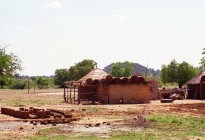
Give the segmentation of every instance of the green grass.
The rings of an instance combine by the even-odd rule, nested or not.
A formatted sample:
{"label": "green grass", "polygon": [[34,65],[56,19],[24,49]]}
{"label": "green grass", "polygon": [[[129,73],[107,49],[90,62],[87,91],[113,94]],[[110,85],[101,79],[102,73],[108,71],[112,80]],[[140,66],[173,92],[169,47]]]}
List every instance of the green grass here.
{"label": "green grass", "polygon": [[46,129],[44,129],[38,132],[37,135],[28,137],[27,138],[31,140],[50,140],[48,139],[57,140],[155,140],[168,139],[172,140],[179,139],[189,139],[195,137],[203,139],[205,138],[205,118],[193,117],[188,117],[173,115],[155,114],[157,115],[150,115],[148,118],[150,122],[148,126],[147,126],[142,130],[138,132],[124,132],[114,131],[111,133],[105,134],[109,136],[108,138],[103,138],[97,135],[93,134],[89,134],[85,133],[77,134],[73,132],[69,131],[63,131],[59,128],[58,127]]}
{"label": "green grass", "polygon": [[150,122],[151,120],[151,125],[148,127],[154,129],[155,132],[160,134],[161,137],[173,137],[180,138],[178,137],[184,138],[194,136],[201,137],[205,138],[205,118],[192,117],[188,117],[173,115],[165,115],[160,114],[156,115],[151,115],[149,118]]}
{"label": "green grass", "polygon": [[[1,93],[6,94],[26,94],[33,93],[34,93],[34,89],[30,89],[29,92],[30,93],[28,93],[28,89],[0,89],[0,94],[3,94]],[[59,92],[63,92],[63,88],[52,88],[48,89],[37,89],[36,88],[35,93],[52,93]]]}
{"label": "green grass", "polygon": [[103,118],[107,119],[112,120],[121,120],[125,119],[125,116],[106,116]]}
{"label": "green grass", "polygon": [[127,133],[118,133],[113,135],[110,139],[113,140],[155,140],[156,138],[152,133],[148,133],[140,132],[142,133],[138,132],[134,133],[135,132],[129,133],[125,132]]}
{"label": "green grass", "polygon": [[63,98],[61,96],[55,95],[39,96],[35,96],[34,98],[30,97],[28,97],[29,95],[28,96],[23,98],[23,97],[8,98],[7,96],[7,99],[0,100],[0,104],[13,107],[21,107],[29,105],[33,105],[38,106],[46,105],[61,104],[63,102]]}
{"label": "green grass", "polygon": [[97,107],[82,107],[79,109],[85,109],[85,111],[83,112],[88,113],[96,113],[101,112],[107,110],[105,108]]}
{"label": "green grass", "polygon": [[33,140],[67,140],[67,136],[63,135],[58,135],[54,136],[40,136],[28,137],[28,139]]}
{"label": "green grass", "polygon": [[103,138],[96,136],[92,135],[84,136],[72,136],[72,134],[67,134],[61,135],[63,134],[57,135],[48,135],[44,136],[42,135],[38,136],[28,137],[28,139],[33,140],[155,140],[156,138],[151,134],[141,133],[143,134],[139,133],[117,133],[119,132],[115,133],[111,136],[107,138]]}
{"label": "green grass", "polygon": [[26,105],[24,101],[16,99],[12,100],[10,100],[6,103],[10,106],[17,107],[22,107]]}

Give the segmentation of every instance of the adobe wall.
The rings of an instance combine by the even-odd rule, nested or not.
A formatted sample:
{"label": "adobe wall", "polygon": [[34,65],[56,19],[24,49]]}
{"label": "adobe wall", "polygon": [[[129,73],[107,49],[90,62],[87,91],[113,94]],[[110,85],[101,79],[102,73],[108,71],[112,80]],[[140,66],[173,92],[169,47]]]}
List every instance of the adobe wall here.
{"label": "adobe wall", "polygon": [[158,84],[157,80],[151,80],[149,85],[151,90],[151,98],[152,100],[156,100],[159,99],[158,88]]}
{"label": "adobe wall", "polygon": [[83,99],[92,100],[93,98],[93,94],[90,93],[96,93],[97,89],[97,86],[90,85],[88,86],[84,85],[86,86],[79,86],[78,89],[78,99]]}
{"label": "adobe wall", "polygon": [[149,103],[151,98],[150,95],[150,88],[148,84],[133,84],[129,85],[113,85],[105,86],[107,85],[102,85],[98,87],[98,91],[97,92],[98,98],[102,103],[107,104],[118,104],[122,103],[124,104],[141,103]]}

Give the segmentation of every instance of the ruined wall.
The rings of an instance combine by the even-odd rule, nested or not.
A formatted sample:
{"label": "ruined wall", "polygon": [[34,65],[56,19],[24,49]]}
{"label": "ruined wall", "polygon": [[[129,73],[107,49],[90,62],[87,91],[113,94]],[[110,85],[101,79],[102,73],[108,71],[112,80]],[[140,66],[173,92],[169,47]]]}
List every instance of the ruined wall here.
{"label": "ruined wall", "polygon": [[158,87],[158,83],[157,80],[151,80],[149,84],[151,91],[151,98],[152,100],[156,100],[159,99]]}
{"label": "ruined wall", "polygon": [[148,84],[132,84],[130,85],[107,85],[109,86],[103,85],[99,86],[98,89],[97,94],[98,98],[102,103],[107,104],[107,103],[112,104],[118,104],[122,103],[124,104],[141,103],[149,103],[151,98],[150,95],[150,88]]}

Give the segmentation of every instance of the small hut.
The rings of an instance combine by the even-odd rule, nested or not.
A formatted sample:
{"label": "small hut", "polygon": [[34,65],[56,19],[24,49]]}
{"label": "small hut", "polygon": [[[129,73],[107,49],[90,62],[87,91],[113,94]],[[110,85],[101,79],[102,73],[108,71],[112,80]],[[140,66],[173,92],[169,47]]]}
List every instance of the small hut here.
{"label": "small hut", "polygon": [[[97,68],[95,68],[90,72],[86,75],[77,81],[64,82],[66,86],[67,85],[64,90],[64,98],[67,103],[70,99],[70,102],[72,102],[74,98],[74,102],[77,101],[80,103],[80,101],[92,101],[94,104],[94,101],[98,101],[104,104],[119,104],[124,103],[122,104],[139,103],[149,103],[152,96],[151,88],[152,89],[153,89],[145,79],[141,76],[134,75],[130,77],[125,77],[121,78],[113,77],[102,70]],[[77,99],[75,99],[75,93],[77,93]],[[74,93],[74,97],[72,97],[72,93]]]}
{"label": "small hut", "polygon": [[[94,69],[86,75],[77,81],[68,81],[64,83],[66,85],[64,89],[64,98],[65,102],[68,102],[70,100],[71,103],[74,98],[74,102],[76,101],[75,97],[75,93],[77,93],[78,98],[78,102],[80,102],[80,100],[87,100],[92,101],[96,100],[96,99],[95,95],[99,84],[100,84],[100,79],[101,79],[107,76],[108,74],[104,71],[98,68],[96,68]],[[72,93],[74,93],[74,97],[72,97]]]}
{"label": "small hut", "polygon": [[94,103],[94,100],[97,100],[96,94],[98,86],[100,83],[100,79],[101,79],[107,76],[108,74],[104,71],[98,68],[96,68],[94,69],[86,75],[79,80],[77,81],[80,82],[81,82],[81,86],[78,87],[78,99],[87,100],[85,99],[89,100],[92,100]]}
{"label": "small hut", "polygon": [[86,75],[77,81],[80,82],[83,84],[86,84],[86,80],[88,83],[87,79],[92,79],[92,81],[98,80],[102,79],[108,75],[109,74],[104,71],[98,68],[96,68],[94,69]]}
{"label": "small hut", "polygon": [[205,99],[205,69],[204,69],[201,71],[194,77],[186,83],[188,88],[188,97],[186,98],[191,99]]}

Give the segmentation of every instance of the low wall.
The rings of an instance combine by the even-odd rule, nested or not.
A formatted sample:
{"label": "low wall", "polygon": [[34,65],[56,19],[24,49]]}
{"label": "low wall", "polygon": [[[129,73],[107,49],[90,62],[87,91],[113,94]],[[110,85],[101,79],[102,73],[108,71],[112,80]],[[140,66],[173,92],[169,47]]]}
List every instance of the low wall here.
{"label": "low wall", "polygon": [[150,92],[150,88],[148,84],[132,84],[130,85],[108,85],[110,86],[103,85],[99,86],[98,89],[97,94],[98,98],[102,103],[107,104],[124,104],[141,103],[149,103],[151,98],[150,96],[151,90]]}
{"label": "low wall", "polygon": [[93,100],[94,97],[93,97],[95,94],[97,90],[97,87],[99,86],[88,85],[84,85],[86,86],[79,86],[78,89],[78,99],[79,99]]}

